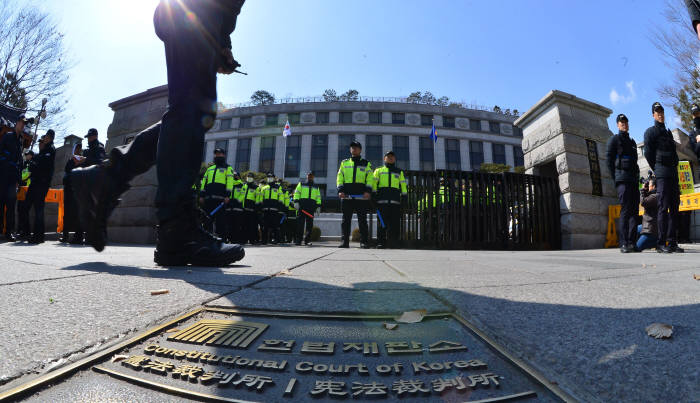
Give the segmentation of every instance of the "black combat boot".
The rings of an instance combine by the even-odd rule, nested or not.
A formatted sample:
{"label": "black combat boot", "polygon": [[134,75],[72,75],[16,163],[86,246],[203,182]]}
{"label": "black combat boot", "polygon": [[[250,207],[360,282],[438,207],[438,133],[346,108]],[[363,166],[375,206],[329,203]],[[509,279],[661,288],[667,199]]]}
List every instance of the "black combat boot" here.
{"label": "black combat boot", "polygon": [[99,252],[104,249],[107,239],[107,220],[114,209],[119,203],[119,196],[130,187],[125,183],[119,183],[106,165],[101,164],[85,168],[76,168],[71,173],[71,183],[73,187],[73,191],[78,207],[80,222],[86,236],[86,242]]}
{"label": "black combat boot", "polygon": [[190,217],[180,217],[161,223],[157,230],[157,244],[154,259],[155,263],[162,266],[185,266],[189,264],[196,266],[208,266],[219,267],[228,265],[242,259],[245,255],[245,250],[241,245],[224,243],[221,239],[205,231],[197,221],[194,214]]}

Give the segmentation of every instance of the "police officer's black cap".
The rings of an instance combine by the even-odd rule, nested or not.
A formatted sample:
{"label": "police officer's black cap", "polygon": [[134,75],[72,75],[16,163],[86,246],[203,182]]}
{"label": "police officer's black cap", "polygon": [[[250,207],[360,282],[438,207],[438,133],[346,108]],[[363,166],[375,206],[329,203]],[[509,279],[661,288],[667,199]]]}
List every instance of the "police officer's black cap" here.
{"label": "police officer's black cap", "polygon": [[20,121],[22,121],[28,124],[29,120],[24,113],[23,113],[19,115],[17,119],[18,123]]}
{"label": "police officer's black cap", "polygon": [[621,114],[618,115],[616,119],[616,123],[617,121],[618,123],[624,121],[624,122],[628,122],[628,120],[627,116],[621,113]]}
{"label": "police officer's black cap", "polygon": [[395,156],[395,153],[391,150],[387,151],[384,155],[384,157],[386,157],[390,155],[393,156]]}
{"label": "police officer's black cap", "polygon": [[654,102],[652,106],[652,112],[663,111],[664,111],[664,109],[662,105],[658,102]]}
{"label": "police officer's black cap", "polygon": [[97,136],[98,134],[98,133],[97,129],[93,128],[92,128],[90,129],[89,129],[87,134],[84,137],[86,138],[90,136]]}
{"label": "police officer's black cap", "polygon": [[698,112],[700,112],[700,106],[699,106],[695,103],[691,105],[691,112],[694,114]]}
{"label": "police officer's black cap", "polygon": [[361,143],[357,141],[353,141],[352,143],[351,141],[350,147],[357,147],[361,149],[362,149],[362,147]]}
{"label": "police officer's black cap", "polygon": [[46,136],[48,136],[52,138],[53,140],[55,137],[55,131],[52,129],[50,129],[46,132]]}
{"label": "police officer's black cap", "polygon": [[220,153],[222,154],[226,154],[223,148],[215,148],[214,150],[214,154]]}

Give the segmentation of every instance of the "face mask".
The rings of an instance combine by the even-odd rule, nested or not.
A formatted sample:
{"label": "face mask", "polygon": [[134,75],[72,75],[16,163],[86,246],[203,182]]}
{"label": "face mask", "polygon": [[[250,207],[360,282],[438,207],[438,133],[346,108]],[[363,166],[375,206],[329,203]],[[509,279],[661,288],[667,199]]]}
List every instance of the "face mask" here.
{"label": "face mask", "polygon": [[391,163],[385,162],[385,166],[389,167],[393,167],[395,164],[396,163]]}
{"label": "face mask", "polygon": [[248,183],[252,183],[254,180],[255,179],[251,177],[247,177],[246,180]]}
{"label": "face mask", "polygon": [[224,165],[225,163],[225,157],[215,157],[214,159],[214,163],[218,166]]}

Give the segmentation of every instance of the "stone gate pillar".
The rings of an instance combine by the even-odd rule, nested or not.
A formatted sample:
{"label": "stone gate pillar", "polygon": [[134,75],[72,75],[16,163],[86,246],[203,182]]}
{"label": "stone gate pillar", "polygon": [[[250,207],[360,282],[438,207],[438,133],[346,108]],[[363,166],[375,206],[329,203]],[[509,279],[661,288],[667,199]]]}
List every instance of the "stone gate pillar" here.
{"label": "stone gate pillar", "polygon": [[552,90],[514,123],[524,131],[522,144],[526,173],[558,178],[560,190],[560,212],[563,249],[579,249],[604,248],[608,217],[608,205],[617,204],[616,193],[613,182],[606,167],[605,146],[608,139],[612,134],[607,125],[607,119],[612,112],[610,109],[564,92]]}

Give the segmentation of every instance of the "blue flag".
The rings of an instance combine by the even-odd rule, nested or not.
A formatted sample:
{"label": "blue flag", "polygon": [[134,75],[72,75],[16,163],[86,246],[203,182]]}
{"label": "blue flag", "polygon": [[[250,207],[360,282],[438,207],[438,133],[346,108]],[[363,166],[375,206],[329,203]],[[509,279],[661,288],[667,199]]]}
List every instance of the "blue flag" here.
{"label": "blue flag", "polygon": [[434,142],[435,144],[437,141],[437,132],[435,128],[434,123],[433,123],[431,132],[430,137]]}

